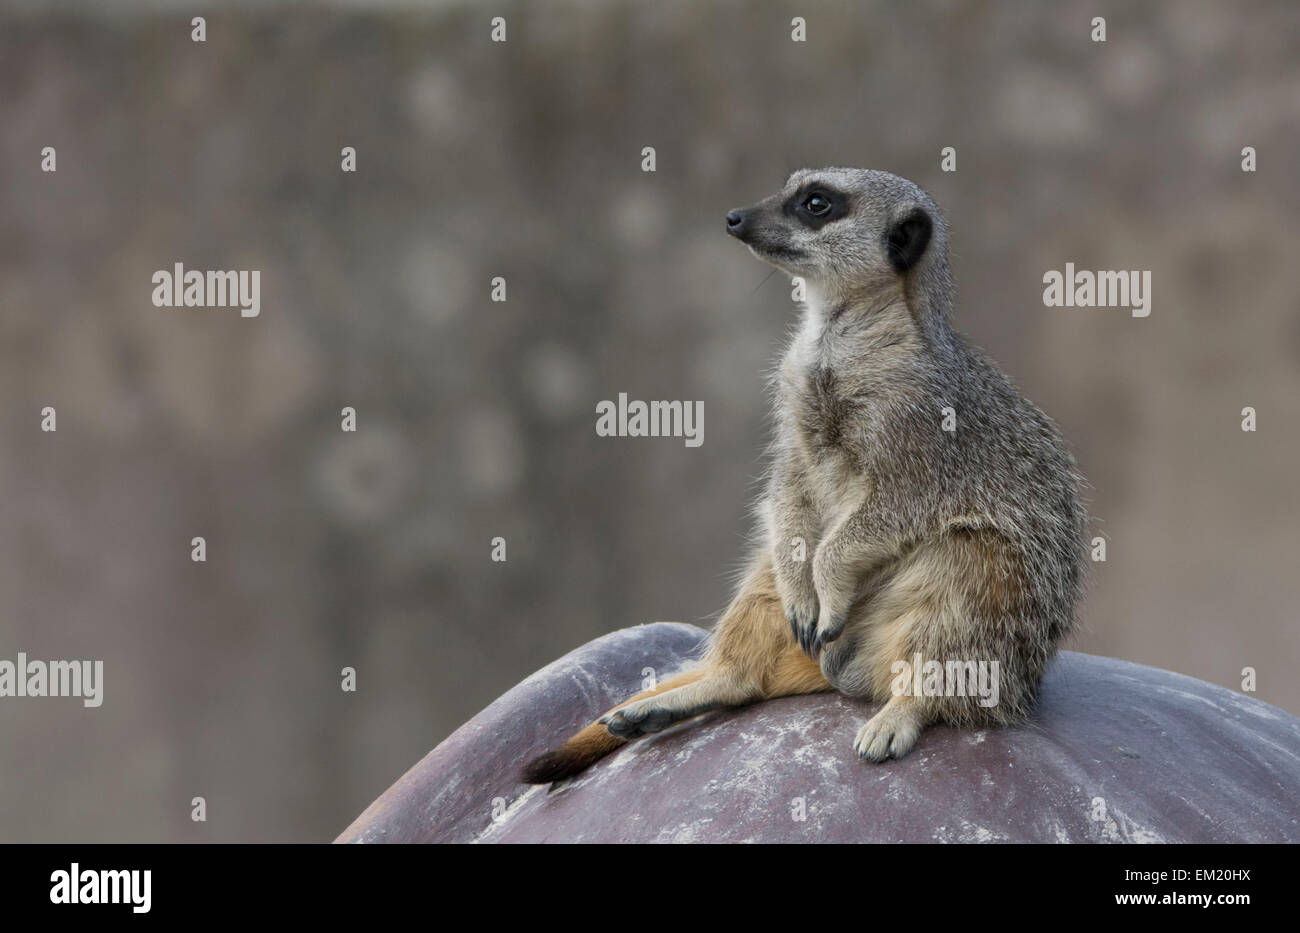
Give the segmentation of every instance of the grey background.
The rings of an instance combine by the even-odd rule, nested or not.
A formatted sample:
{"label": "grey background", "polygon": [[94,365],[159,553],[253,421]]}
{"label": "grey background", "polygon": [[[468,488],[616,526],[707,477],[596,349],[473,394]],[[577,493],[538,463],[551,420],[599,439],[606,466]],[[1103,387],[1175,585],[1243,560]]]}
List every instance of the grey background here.
{"label": "grey background", "polygon": [[[0,16],[0,657],[104,659],[106,703],[94,711],[71,699],[0,699],[0,840],[328,840],[429,748],[518,679],[595,635],[646,620],[707,621],[726,603],[767,431],[763,376],[794,318],[788,285],[723,235],[723,212],[775,191],[789,169],[812,163],[889,169],[925,185],[949,214],[959,292],[957,320],[1064,429],[1090,481],[1096,528],[1110,540],[1072,647],[1168,668],[1239,689],[1243,666],[1258,669],[1260,698],[1300,713],[1295,611],[1300,330],[1297,8],[1293,3],[529,3],[327,6],[19,3]],[[1081,268],[1152,270],[1152,316],[1043,307],[1041,275],[1070,261]],[[179,260],[194,269],[261,269],[263,313],[154,309],[150,276]],[[704,400],[706,443],[596,437],[594,405],[623,391],[633,398]],[[489,42],[490,16],[508,17],[509,42]],[[339,172],[339,149],[356,146],[360,172]],[[358,433],[339,432],[342,406],[358,408]],[[1242,146],[1258,147],[1259,172],[1240,172]],[[509,302],[488,301],[494,275],[508,278]],[[208,16],[206,44],[189,41],[195,12]],[[208,563],[189,561],[192,536],[208,538]],[[793,15],[808,18],[808,43],[789,41]],[[343,666],[358,668],[358,693],[338,689]],[[45,145],[58,148],[58,173],[38,170]],[[1096,14],[1108,17],[1108,42],[1088,40]],[[938,170],[943,146],[958,149],[958,172]],[[38,430],[45,405],[58,409],[58,433]],[[188,819],[193,796],[207,797],[208,822]],[[1239,430],[1245,405],[1259,410],[1258,433]],[[645,145],[657,147],[658,173],[639,171]],[[507,563],[488,559],[496,535],[508,539]]]}

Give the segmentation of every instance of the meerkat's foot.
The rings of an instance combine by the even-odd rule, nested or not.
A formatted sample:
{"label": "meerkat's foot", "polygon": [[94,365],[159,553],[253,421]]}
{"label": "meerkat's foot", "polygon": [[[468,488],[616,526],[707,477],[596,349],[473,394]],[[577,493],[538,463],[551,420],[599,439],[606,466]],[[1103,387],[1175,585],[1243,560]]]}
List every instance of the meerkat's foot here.
{"label": "meerkat's foot", "polygon": [[792,637],[805,653],[811,654],[813,644],[816,638],[819,612],[819,608],[816,597],[794,601],[786,607],[785,613],[791,628]]}
{"label": "meerkat's foot", "polygon": [[896,698],[888,703],[860,729],[855,740],[854,747],[860,757],[876,762],[882,762],[891,757],[898,759],[905,755],[915,745],[923,726],[920,715],[910,703],[902,703]]}
{"label": "meerkat's foot", "polygon": [[612,735],[629,739],[663,730],[680,718],[674,711],[657,703],[654,697],[622,707],[599,720]]}

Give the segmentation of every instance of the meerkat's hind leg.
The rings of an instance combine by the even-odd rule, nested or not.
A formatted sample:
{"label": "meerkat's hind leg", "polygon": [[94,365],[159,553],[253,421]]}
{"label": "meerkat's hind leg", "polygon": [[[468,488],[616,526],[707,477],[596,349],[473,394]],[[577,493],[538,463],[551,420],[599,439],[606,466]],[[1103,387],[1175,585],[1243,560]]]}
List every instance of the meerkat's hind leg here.
{"label": "meerkat's hind leg", "polygon": [[722,673],[710,672],[700,680],[627,705],[612,711],[598,721],[613,735],[629,739],[660,731],[676,723],[719,708],[742,705],[758,698],[756,692]]}
{"label": "meerkat's hind leg", "polygon": [[769,556],[760,557],[713,633],[697,680],[627,704],[609,713],[601,721],[610,734],[622,738],[634,738],[716,709],[741,706],[763,699],[823,691],[831,688],[817,663],[808,658],[790,636]]}
{"label": "meerkat's hind leg", "polygon": [[882,762],[889,758],[901,758],[912,749],[926,724],[921,705],[909,696],[894,696],[859,730],[854,745],[859,757],[876,762]]}
{"label": "meerkat's hind leg", "polygon": [[600,720],[611,734],[625,738],[633,738],[664,729],[673,724],[718,709],[742,706],[759,700],[825,691],[832,688],[818,664],[807,657],[797,644],[787,638],[779,621],[772,622],[778,635],[759,658],[751,658],[748,663],[737,664],[724,652],[719,655],[724,659],[711,665],[700,679],[629,704],[612,711]]}

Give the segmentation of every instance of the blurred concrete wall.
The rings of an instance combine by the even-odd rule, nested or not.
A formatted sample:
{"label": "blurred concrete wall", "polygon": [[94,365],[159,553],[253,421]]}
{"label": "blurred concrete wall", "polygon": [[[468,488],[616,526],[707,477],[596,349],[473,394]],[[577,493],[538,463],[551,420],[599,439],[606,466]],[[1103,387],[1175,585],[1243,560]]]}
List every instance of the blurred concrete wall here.
{"label": "blurred concrete wall", "polygon": [[[1091,506],[1110,558],[1097,566],[1077,649],[1146,662],[1239,689],[1243,667],[1257,669],[1259,697],[1300,713],[1296,611],[1300,198],[1300,79],[1295,52],[1300,6],[1278,3],[536,3],[229,7],[207,11],[207,42],[190,41],[191,4],[9,3],[0,18],[0,657],[103,658],[106,702],[94,711],[71,699],[0,699],[0,840],[328,840],[421,754],[518,679],[596,634],[649,619],[707,620],[727,601],[766,431],[763,376],[793,318],[788,287],[722,234],[722,213],[774,191],[794,166],[837,163],[890,169],[926,185],[950,216],[960,322],[1063,427],[1092,483]],[[150,304],[152,273],[179,261],[194,269],[261,269],[262,314],[159,310]],[[1044,308],[1041,275],[1070,261],[1080,268],[1152,270],[1152,316]],[[593,406],[618,395],[705,401],[705,443],[596,437]],[[489,41],[490,16],[507,17],[508,42]],[[340,172],[340,147],[356,146],[359,172]],[[38,430],[42,407],[58,409],[58,433]],[[357,408],[357,433],[339,431],[341,407]],[[641,147],[657,148],[658,172],[640,172]],[[1090,42],[1092,16],[1107,17],[1107,42]],[[56,147],[58,173],[40,172],[42,147]],[[189,560],[193,536],[207,537],[208,562]],[[807,18],[808,42],[790,41],[792,16]],[[1258,173],[1239,170],[1245,145],[1258,149]],[[1242,407],[1258,409],[1258,432],[1240,431]],[[939,171],[942,147],[957,148],[958,171]],[[496,275],[508,279],[508,302],[488,300]],[[340,690],[342,667],[357,668],[358,692]],[[207,798],[208,822],[190,821],[194,796]],[[507,562],[489,560],[493,537],[507,538]]]}

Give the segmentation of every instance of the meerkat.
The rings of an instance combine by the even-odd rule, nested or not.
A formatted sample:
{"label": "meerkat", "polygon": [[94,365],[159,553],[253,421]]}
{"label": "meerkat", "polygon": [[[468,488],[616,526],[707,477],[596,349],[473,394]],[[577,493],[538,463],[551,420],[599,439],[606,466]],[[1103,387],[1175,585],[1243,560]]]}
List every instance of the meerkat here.
{"label": "meerkat", "polygon": [[[935,202],[914,183],[881,171],[835,168],[794,172],[780,193],[726,215],[726,230],[760,259],[806,283],[800,322],[773,378],[775,425],[765,490],[757,504],[756,542],[748,570],[697,666],[617,706],[554,750],[526,764],[522,777],[531,784],[566,779],[630,740],[713,710],[784,696],[832,690],[883,704],[853,737],[858,756],[876,763],[906,755],[930,723],[980,727],[1014,725],[1030,716],[1045,667],[1073,626],[1084,579],[1086,518],[1076,464],[1054,423],[1019,392],[997,365],[953,329],[947,229]],[[998,702],[916,689],[898,670],[918,661],[997,664]]]}

